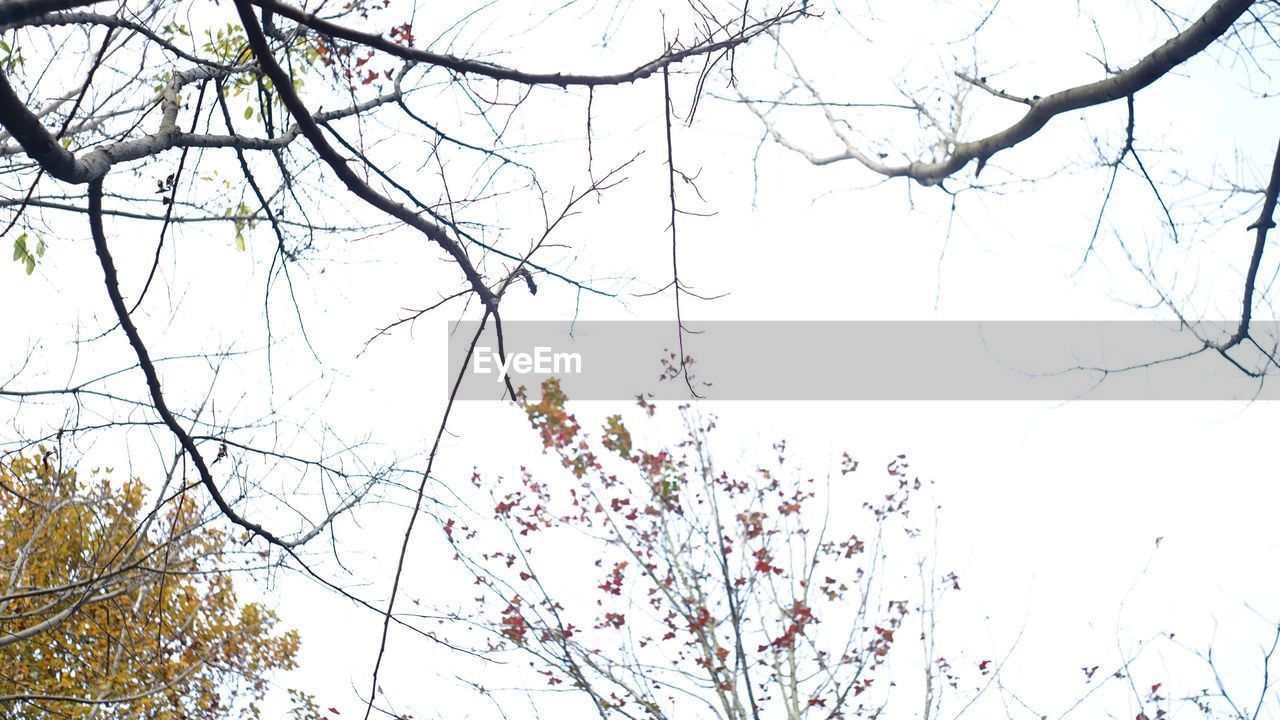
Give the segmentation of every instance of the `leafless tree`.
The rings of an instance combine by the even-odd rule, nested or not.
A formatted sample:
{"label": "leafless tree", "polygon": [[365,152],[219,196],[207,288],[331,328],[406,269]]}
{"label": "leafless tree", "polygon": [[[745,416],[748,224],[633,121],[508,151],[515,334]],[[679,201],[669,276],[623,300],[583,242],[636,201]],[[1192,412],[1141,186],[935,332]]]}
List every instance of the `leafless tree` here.
{"label": "leafless tree", "polygon": [[[239,514],[223,497],[197,444],[166,401],[157,368],[132,315],[147,299],[162,260],[169,227],[178,222],[220,221],[234,224],[242,248],[244,226],[266,222],[277,240],[272,264],[288,282],[290,267],[324,234],[346,230],[325,208],[333,192],[347,192],[368,211],[342,213],[347,221],[369,214],[412,228],[439,248],[456,267],[465,291],[449,297],[474,299],[501,330],[500,298],[512,280],[542,268],[533,257],[538,245],[517,254],[468,231],[463,210],[496,188],[480,182],[476,197],[453,197],[443,177],[435,189],[439,200],[426,202],[412,179],[385,171],[363,148],[362,127],[393,111],[401,122],[434,133],[433,154],[444,144],[479,156],[479,165],[516,165],[494,148],[483,148],[442,133],[411,104],[415,91],[443,82],[479,110],[481,121],[496,126],[504,107],[517,107],[535,88],[592,88],[633,83],[692,59],[710,68],[740,45],[801,11],[785,9],[760,19],[744,13],[722,22],[706,12],[696,17],[703,32],[691,43],[671,41],[656,56],[620,73],[594,74],[528,71],[420,48],[412,23],[394,24],[377,8],[356,2],[328,14],[269,0],[260,4],[238,3],[232,16],[181,3],[124,4],[105,14],[86,9],[96,2],[7,3],[1,25],[9,35],[0,86],[5,181],[21,196],[5,202],[11,210],[6,230],[31,228],[14,247],[31,263],[44,251],[34,232],[37,210],[85,215],[112,308],[137,357],[155,415],[179,441],[221,513],[250,532],[284,548],[299,543]],[[158,228],[154,260],[138,289],[125,289],[109,246],[107,217],[149,221]],[[211,193],[192,179],[214,169],[213,148],[233,158],[240,178]],[[137,190],[139,174],[167,170],[150,199]],[[475,253],[492,254],[502,261],[484,264]],[[315,104],[340,104],[336,110],[316,111]],[[229,107],[246,120],[238,126]]]}
{"label": "leafless tree", "polygon": [[[1151,157],[1164,151],[1157,138],[1142,135],[1143,92],[1180,74],[1210,75],[1218,68],[1225,81],[1247,86],[1261,109],[1272,95],[1270,70],[1274,65],[1280,4],[1266,0],[1220,0],[1196,3],[1136,3],[1125,18],[1141,14],[1167,39],[1147,47],[1140,56],[1117,65],[1100,31],[1120,29],[1094,20],[1097,46],[1081,46],[1076,52],[1095,61],[1076,84],[1045,87],[1034,72],[1019,72],[984,57],[979,46],[998,24],[1010,29],[1005,38],[1018,36],[1019,11],[998,1],[968,7],[974,24],[942,43],[941,64],[951,64],[951,75],[911,84],[897,83],[900,99],[849,97],[854,83],[844,86],[828,72],[820,81],[798,38],[785,29],[770,30],[779,50],[777,67],[791,82],[775,96],[741,87],[732,99],[752,110],[772,142],[817,166],[854,164],[878,178],[909,180],[956,197],[965,192],[997,192],[1019,182],[1038,187],[1030,172],[1018,172],[1027,155],[1009,156],[1012,149],[1028,144],[1055,154],[1054,173],[1070,171],[1074,157],[1040,138],[1052,123],[1093,112],[1107,122],[1120,121],[1111,133],[1093,130],[1094,168],[1106,178],[1085,260],[1094,252],[1120,175],[1134,175],[1156,197],[1160,240],[1171,246],[1183,240],[1190,225],[1203,237],[1218,232],[1252,234],[1250,252],[1241,258],[1232,328],[1204,326],[1199,352],[1219,353],[1239,369],[1254,376],[1277,368],[1274,339],[1254,332],[1256,312],[1267,305],[1268,265],[1264,260],[1280,187],[1280,147],[1268,157],[1245,158],[1229,176],[1196,177],[1194,168],[1179,167],[1177,152],[1165,153],[1166,173],[1157,173]],[[1203,319],[1167,277],[1157,272],[1150,255],[1120,241],[1124,255],[1157,294],[1154,303],[1192,327]],[[847,23],[856,33],[848,45],[874,47],[886,30],[876,19],[877,3],[836,3],[824,10],[835,27]],[[1078,3],[1075,11],[1088,20],[1096,11],[1125,9],[1123,4]],[[824,62],[842,68],[843,54],[832,46],[825,48]],[[1258,363],[1236,361],[1229,353],[1244,344]],[[1151,135],[1174,119],[1158,117],[1145,123]],[[1259,178],[1246,172],[1251,159],[1269,169]],[[851,78],[891,73],[892,69],[859,69]],[[1101,106],[1125,103],[1124,114],[1105,114]],[[1024,57],[1029,66],[1041,58]]]}
{"label": "leafless tree", "polygon": [[[89,350],[123,335],[134,361],[106,375],[45,386],[28,381],[19,357],[0,391],[21,413],[38,407],[42,424],[8,449],[48,446],[70,455],[99,437],[143,431],[153,442],[166,436],[194,480],[163,501],[199,489],[248,542],[265,542],[274,556],[385,619],[384,630],[402,622],[393,608],[414,523],[422,509],[453,398],[428,449],[409,461],[379,456],[368,441],[343,439],[322,418],[294,421],[270,408],[218,414],[216,403],[192,398],[191,372],[215,382],[224,363],[266,361],[252,382],[272,387],[283,367],[274,355],[286,323],[305,351],[315,355],[294,280],[312,259],[350,242],[387,235],[425,239],[454,271],[455,286],[440,289],[400,319],[372,320],[365,335],[382,336],[445,304],[472,309],[501,333],[502,303],[513,283],[536,293],[538,283],[564,283],[581,293],[609,293],[544,259],[555,229],[591,198],[621,182],[626,159],[601,171],[590,155],[575,160],[585,181],[566,185],[531,153],[509,145],[507,128],[522,115],[571,104],[573,110],[543,120],[549,127],[586,127],[590,151],[591,103],[601,88],[625,88],[648,79],[664,84],[669,122],[672,75],[685,78],[693,95],[745,43],[806,14],[803,7],[683,4],[645,10],[648,55],[608,58],[622,70],[533,70],[492,60],[508,50],[494,45],[454,52],[485,34],[462,35],[479,11],[451,8],[419,22],[423,7],[357,0],[343,5],[246,0],[222,5],[182,1],[17,0],[0,5],[0,222],[29,275],[50,251],[95,257],[103,284],[76,292],[85,308],[109,308],[112,321],[76,346]],[[262,302],[265,325],[261,349],[201,348],[189,354],[159,354],[155,338],[168,325],[218,327],[217,307],[180,311],[167,280],[185,245],[211,236],[182,230],[219,227],[243,253],[252,229],[271,237]],[[304,545],[327,535],[336,558],[333,522],[372,497],[412,507],[389,600],[377,602],[351,593],[301,554]],[[503,203],[540,206],[539,224],[507,229],[493,221]],[[385,500],[400,490],[409,500]]]}

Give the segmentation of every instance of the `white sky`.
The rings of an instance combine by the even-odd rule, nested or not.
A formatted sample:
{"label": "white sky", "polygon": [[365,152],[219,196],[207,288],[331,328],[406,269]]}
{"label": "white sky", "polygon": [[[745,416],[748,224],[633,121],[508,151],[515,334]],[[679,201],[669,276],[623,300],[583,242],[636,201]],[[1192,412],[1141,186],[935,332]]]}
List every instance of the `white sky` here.
{"label": "white sky", "polygon": [[[1266,628],[1244,605],[1273,621],[1280,617],[1280,539],[1273,520],[1280,501],[1272,449],[1280,406],[1243,403],[715,403],[727,455],[747,457],[785,436],[802,463],[821,472],[846,448],[873,465],[905,451],[919,474],[937,481],[941,564],[959,572],[965,589],[947,600],[958,643],[998,656],[1023,632],[1006,681],[1057,708],[1077,696],[1080,666],[1111,663],[1156,631],[1171,630],[1197,650],[1215,642],[1218,656],[1251,697]],[[694,126],[676,131],[676,164],[693,174],[715,217],[681,219],[680,275],[698,291],[727,298],[685,306],[688,316],[704,319],[1169,319],[1169,314],[1135,309],[1153,296],[1117,249],[1115,238],[1164,249],[1154,264],[1198,317],[1231,317],[1252,236],[1243,230],[1253,216],[1214,228],[1184,229],[1184,243],[1169,246],[1161,214],[1140,179],[1121,176],[1096,257],[1077,274],[1108,176],[1092,169],[1091,132],[1115,149],[1123,124],[1123,104],[1059,118],[1045,133],[992,163],[1029,178],[1073,171],[1000,194],[963,193],[948,239],[948,196],[900,181],[882,185],[851,162],[818,169],[772,145],[752,167],[760,126],[741,106],[706,99]],[[262,355],[233,362],[218,382],[218,420],[250,419],[273,403],[309,429],[377,442],[374,457],[420,455],[428,447],[443,406],[445,311],[358,354],[365,339],[407,305],[427,305],[457,282],[452,270],[411,234],[397,232],[326,248],[294,277],[319,365],[302,347],[280,294],[272,307],[278,332],[290,334],[277,354],[274,395],[262,384]],[[645,150],[625,185],[592,202],[555,237],[575,250],[542,258],[557,268],[623,293],[645,292],[670,280],[660,79],[596,93],[593,122],[596,171]],[[1165,80],[1138,96],[1137,138],[1153,176],[1261,182],[1276,141],[1275,100],[1253,100],[1243,84],[1262,79],[1216,49]],[[0,269],[0,307],[10,308],[0,376],[34,347],[34,362],[13,387],[45,387],[129,365],[128,349],[119,333],[72,354],[70,339],[95,335],[111,322],[93,250],[82,229],[63,223],[40,270],[28,279],[16,263]],[[849,16],[876,44],[862,42],[834,15],[787,31],[788,45],[829,100],[895,100],[894,81],[914,87],[923,76],[949,84],[953,58],[972,58],[972,43],[949,43],[981,13],[979,2],[876,4],[878,21]],[[230,228],[181,227],[163,267],[164,296],[149,305],[140,329],[157,354],[261,347],[264,265],[271,242],[265,227],[250,232],[250,253],[235,253]],[[1124,65],[1170,32],[1149,3],[1004,1],[976,47],[984,69],[1012,91],[1033,95],[1096,77],[1094,16],[1113,65]],[[308,583],[281,574],[260,591],[303,636],[302,669],[289,679],[348,716],[359,714],[381,623]],[[659,32],[654,8],[634,7],[607,49],[580,28],[602,26],[609,2],[592,11],[577,6],[527,34],[515,35],[552,4],[512,1],[480,15],[455,49],[513,47],[505,62],[535,68],[625,66],[652,53]],[[439,480],[466,480],[474,464],[489,472],[511,472],[537,448],[517,409],[467,402],[452,417]],[[530,152],[554,195],[585,182],[585,96],[542,91],[516,116],[512,138],[559,142]],[[482,717],[487,709],[435,671],[419,640],[395,633],[382,684],[395,701],[420,717]],[[670,319],[671,296],[618,302],[584,297],[542,276],[537,297],[521,294],[504,305],[506,319]],[[381,506],[364,512],[339,535],[345,554],[363,559],[365,596],[382,598],[407,510]],[[150,435],[102,436],[76,450],[91,464],[116,464],[145,477],[160,466]],[[116,223],[112,242],[128,288],[139,285],[154,234]],[[412,548],[408,594],[431,586],[439,534],[427,526]],[[512,201],[492,208],[514,248],[540,231],[526,203]],[[176,406],[202,395],[210,375],[196,363],[165,375]],[[35,408],[5,405],[5,440],[46,431],[50,419]],[[766,95],[767,49],[739,57],[744,93]],[[1185,182],[1169,190],[1183,221],[1212,202]],[[418,147],[392,136],[373,153],[411,165]],[[970,136],[1008,119],[1003,108],[974,96],[981,105]],[[1200,679],[1172,658],[1167,685],[1198,691]],[[903,149],[922,137],[911,121],[881,127]],[[821,123],[799,120],[788,129],[823,149]],[[608,403],[582,406],[583,416],[601,416],[615,409]],[[1192,15],[1209,3],[1187,1],[1175,5]],[[438,10],[461,17],[470,6]]]}

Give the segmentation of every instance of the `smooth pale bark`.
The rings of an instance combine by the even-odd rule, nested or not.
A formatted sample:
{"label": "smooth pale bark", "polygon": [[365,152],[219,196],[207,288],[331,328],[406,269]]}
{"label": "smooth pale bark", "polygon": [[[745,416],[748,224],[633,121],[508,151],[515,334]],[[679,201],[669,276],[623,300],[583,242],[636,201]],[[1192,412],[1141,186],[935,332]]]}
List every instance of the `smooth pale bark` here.
{"label": "smooth pale bark", "polygon": [[104,0],[3,0],[0,4],[0,30],[5,30],[13,25],[20,24],[32,17],[52,12],[86,6],[101,2]]}
{"label": "smooth pale bark", "polygon": [[[847,160],[855,160],[875,172],[888,177],[908,177],[926,185],[932,185],[956,173],[972,161],[978,160],[978,172],[989,158],[1032,137],[1057,115],[1084,108],[1099,105],[1130,96],[1147,87],[1179,65],[1203,51],[1225,34],[1254,4],[1254,0],[1218,0],[1192,25],[1151,52],[1131,67],[1103,80],[1077,86],[1042,97],[1029,99],[1029,108],[1022,118],[1006,128],[978,140],[955,143],[945,158],[934,162],[914,162],[904,165],[892,165],[881,162],[856,147],[843,136],[845,150],[829,156],[819,156],[791,142],[766,121],[772,135],[782,145],[803,155],[813,164],[824,165]],[[759,117],[764,119],[759,110],[752,107]]]}

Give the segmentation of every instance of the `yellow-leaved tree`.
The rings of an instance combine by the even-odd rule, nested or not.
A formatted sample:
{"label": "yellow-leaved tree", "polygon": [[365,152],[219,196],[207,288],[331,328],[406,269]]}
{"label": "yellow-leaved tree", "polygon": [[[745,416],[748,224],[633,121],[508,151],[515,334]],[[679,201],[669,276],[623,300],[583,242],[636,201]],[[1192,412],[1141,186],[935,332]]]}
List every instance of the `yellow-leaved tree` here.
{"label": "yellow-leaved tree", "polygon": [[[148,501],[147,487],[139,480],[113,481],[108,470],[95,470],[84,479],[73,469],[60,469],[55,455],[43,454],[0,459],[0,715],[12,718],[121,718],[222,720],[257,717],[271,671],[292,669],[300,642],[295,631],[278,631],[276,614],[257,604],[239,602],[223,562],[228,536],[204,523],[194,501],[178,493]],[[293,691],[295,717],[316,715],[309,697]]]}

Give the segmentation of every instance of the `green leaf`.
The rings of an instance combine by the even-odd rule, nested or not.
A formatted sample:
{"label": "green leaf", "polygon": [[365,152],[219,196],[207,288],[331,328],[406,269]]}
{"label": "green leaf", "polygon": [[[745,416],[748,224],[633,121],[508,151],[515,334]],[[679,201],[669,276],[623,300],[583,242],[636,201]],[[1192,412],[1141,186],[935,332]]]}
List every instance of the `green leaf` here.
{"label": "green leaf", "polygon": [[250,106],[245,108],[244,115],[244,119],[251,119],[254,112],[252,106]]}
{"label": "green leaf", "polygon": [[246,250],[246,242],[243,233],[237,231],[235,246],[238,251],[243,252]]}
{"label": "green leaf", "polygon": [[43,240],[39,240],[33,252],[28,246],[29,234],[23,233],[14,240],[13,260],[25,266],[26,275],[33,274],[37,264],[37,258],[44,257],[46,246]]}

